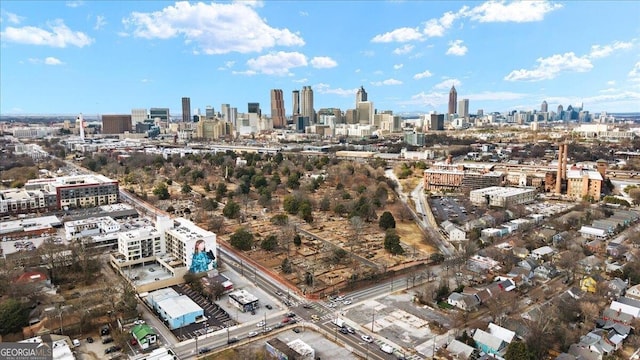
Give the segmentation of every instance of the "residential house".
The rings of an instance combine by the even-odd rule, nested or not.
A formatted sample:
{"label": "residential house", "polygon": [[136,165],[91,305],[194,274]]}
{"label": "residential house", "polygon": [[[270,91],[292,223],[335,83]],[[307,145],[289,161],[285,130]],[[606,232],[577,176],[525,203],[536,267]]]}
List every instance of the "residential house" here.
{"label": "residential house", "polygon": [[535,249],[531,252],[531,257],[536,260],[549,260],[551,256],[555,253],[555,249],[549,246],[542,246],[542,247]]}
{"label": "residential house", "polygon": [[474,340],[478,349],[487,354],[503,355],[506,350],[507,344],[504,340],[488,332],[486,332],[480,329],[476,329],[473,336],[473,340]]}
{"label": "residential house", "polygon": [[625,297],[621,297],[616,300],[611,302],[610,309],[617,311],[620,311],[627,314],[631,315],[635,318],[640,318],[640,300]]}
{"label": "residential house", "polygon": [[488,325],[488,329],[489,333],[499,338],[508,344],[510,344],[514,338],[515,336],[515,332],[500,326],[493,323],[489,323]]}
{"label": "residential house", "polygon": [[528,270],[530,271],[534,271],[539,265],[538,261],[535,260],[531,258],[528,258],[523,260],[518,263],[518,266]]}
{"label": "residential house", "polygon": [[535,269],[534,270],[534,276],[544,280],[552,279],[558,275],[558,272],[554,265],[553,265],[549,263],[545,263],[540,266],[539,266]]}
{"label": "residential house", "polygon": [[634,319],[633,315],[628,314],[621,311],[621,309],[616,309],[608,308],[603,311],[602,318],[606,321],[610,321],[627,325],[631,324]]}
{"label": "residential house", "polygon": [[638,300],[640,300],[640,284],[639,284],[632,286],[627,289],[625,295],[626,297]]}
{"label": "residential house", "polygon": [[610,243],[606,245],[606,253],[610,256],[617,258],[621,257],[630,249],[626,245],[618,243],[612,242],[610,242]]}
{"label": "residential house", "polygon": [[578,264],[581,269],[583,273],[588,274],[599,271],[603,271],[603,260],[594,255],[590,255],[578,261]]}
{"label": "residential house", "polygon": [[549,243],[553,241],[553,238],[556,234],[556,230],[544,228],[536,232],[536,237],[539,238],[546,243]]}
{"label": "residential house", "polygon": [[512,249],[513,255],[521,259],[525,259],[529,254],[529,250],[523,247],[515,247]]}
{"label": "residential house", "polygon": [[455,224],[447,220],[448,221],[445,221],[440,225],[444,231],[448,236],[450,241],[465,241],[466,239],[466,232],[461,228]]}
{"label": "residential house", "polygon": [[516,283],[516,286],[520,286],[523,284],[531,285],[531,280],[534,276],[534,272],[519,266],[516,266],[511,269],[507,275],[509,277]]}
{"label": "residential house", "polygon": [[157,343],[158,337],[156,333],[153,328],[148,325],[144,324],[139,324],[141,325],[136,325],[131,329],[131,333],[133,337],[136,341],[138,346],[143,350],[147,349]]}
{"label": "residential house", "polygon": [[606,285],[607,285],[608,296],[613,298],[617,298],[624,295],[628,285],[627,282],[621,279],[616,277],[616,278],[609,280]]}
{"label": "residential house", "polygon": [[598,283],[593,277],[589,276],[584,276],[580,281],[580,286],[581,290],[586,292],[595,293],[597,289],[597,285]]}
{"label": "residential house", "polygon": [[562,244],[567,243],[565,242],[573,237],[570,231],[564,231],[554,235],[552,238],[552,242],[553,246],[558,246]]}
{"label": "residential house", "polygon": [[512,279],[508,278],[506,279],[505,279],[497,281],[497,283],[499,287],[502,291],[504,291],[508,292],[513,290],[517,288],[516,287],[515,283]]}
{"label": "residential house", "polygon": [[602,354],[594,351],[583,345],[579,344],[572,344],[568,350],[568,354],[572,355],[574,360],[602,360],[603,356]]}
{"label": "residential house", "polygon": [[591,252],[596,254],[600,254],[604,253],[605,249],[603,240],[597,239],[592,239],[594,240],[587,241],[584,246],[587,249]]}
{"label": "residential house", "polygon": [[454,340],[447,345],[446,351],[456,359],[465,360],[470,359],[476,350],[476,349],[466,344],[454,339]]}
{"label": "residential house", "polygon": [[468,259],[467,264],[467,268],[472,271],[480,273],[480,272],[497,271],[501,271],[500,263],[489,257],[485,257],[477,254],[475,254]]}
{"label": "residential house", "polygon": [[461,293],[453,292],[448,296],[447,303],[452,306],[456,307],[465,311],[471,311],[476,309],[479,303],[479,301],[475,296]]}
{"label": "residential house", "polygon": [[583,225],[579,231],[579,232],[584,238],[589,239],[595,239],[606,240],[609,236],[609,234],[606,230]]}

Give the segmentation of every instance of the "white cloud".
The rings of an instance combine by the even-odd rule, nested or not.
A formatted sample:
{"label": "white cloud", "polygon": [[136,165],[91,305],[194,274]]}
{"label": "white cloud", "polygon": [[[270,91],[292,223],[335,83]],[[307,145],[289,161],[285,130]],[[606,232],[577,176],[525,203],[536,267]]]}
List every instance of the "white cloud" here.
{"label": "white cloud", "polygon": [[518,1],[508,2],[496,0],[491,0],[464,12],[464,16],[468,16],[472,20],[484,23],[495,22],[529,22],[542,21],[546,14],[558,9],[563,8],[561,4],[552,3],[547,1]]}
{"label": "white cloud", "polygon": [[105,26],[107,23],[106,18],[103,16],[100,15],[96,16],[96,22],[94,28],[96,30],[98,30]]}
{"label": "white cloud", "polygon": [[636,82],[636,81],[640,82],[640,61],[636,63],[632,69],[628,74],[629,78],[629,80]]}
{"label": "white cloud", "polygon": [[240,75],[251,76],[259,74],[256,71],[252,70],[246,70],[244,71],[232,71],[231,73],[234,75]]}
{"label": "white cloud", "polygon": [[403,68],[404,65],[402,64],[394,64],[393,68],[396,70],[398,70],[402,68]]}
{"label": "white cloud", "polygon": [[268,75],[277,75],[279,76],[290,75],[290,69],[297,67],[302,67],[308,65],[307,59],[305,55],[298,52],[287,52],[279,51],[260,56],[256,58],[248,60],[247,64],[251,71]]}
{"label": "white cloud", "polygon": [[19,16],[16,14],[2,10],[0,10],[0,12],[3,18],[7,17],[6,18],[6,19],[9,23],[18,24],[23,20],[26,18]]}
{"label": "white cloud", "polygon": [[362,56],[369,57],[373,57],[375,54],[375,52],[371,50],[367,50],[365,51],[361,51]]}
{"label": "white cloud", "polygon": [[149,13],[134,12],[127,18],[123,19],[124,27],[131,28],[134,36],[149,39],[167,39],[182,36],[186,43],[195,43],[205,55],[224,54],[232,52],[246,53],[262,51],[277,46],[301,46],[305,44],[304,40],[297,34],[287,29],[280,29],[269,26],[261,16],[253,8],[262,5],[258,2],[206,3],[200,2],[191,4],[185,0],[166,7],[162,10]]}
{"label": "white cloud", "polygon": [[362,70],[358,68],[359,69],[357,69],[353,72],[358,73]]}
{"label": "white cloud", "polygon": [[623,42],[617,41],[611,44],[602,46],[600,45],[593,45],[589,54],[589,57],[593,59],[601,58],[609,56],[616,50],[625,49],[629,49],[633,47],[633,42]]}
{"label": "white cloud", "polygon": [[401,47],[397,48],[393,50],[393,53],[397,55],[401,55],[409,53],[413,50],[415,46],[410,44],[406,44]]}
{"label": "white cloud", "polygon": [[537,81],[555,78],[560,72],[565,71],[586,72],[591,70],[593,66],[588,58],[584,57],[578,57],[572,52],[561,54],[556,54],[546,58],[539,58],[535,61],[538,63],[536,67],[530,70],[524,69],[514,70],[505,77],[504,80],[511,81]]}
{"label": "white cloud", "polygon": [[66,6],[72,8],[76,8],[82,6],[84,3],[85,2],[80,0],[76,0],[74,1],[66,1]]}
{"label": "white cloud", "polygon": [[457,40],[449,42],[449,47],[445,55],[463,56],[467,53],[468,49],[467,47],[463,45],[463,40]]}
{"label": "white cloud", "polygon": [[38,45],[43,45],[63,48],[71,45],[79,47],[83,47],[91,44],[94,40],[82,32],[75,32],[68,28],[60,18],[47,24],[51,31],[36,27],[31,26],[19,27],[7,27],[0,35],[6,41],[23,44]]}
{"label": "white cloud", "polygon": [[142,79],[141,80],[142,83],[147,83],[151,82],[151,80],[146,78]]}
{"label": "white cloud", "polygon": [[294,80],[292,81],[295,83],[307,83],[308,81],[308,79],[306,78],[300,78],[302,79]]}
{"label": "white cloud", "polygon": [[373,82],[370,83],[374,86],[393,85],[400,85],[404,83],[402,81],[391,78],[383,81]]}
{"label": "white cloud", "polygon": [[607,82],[606,84],[610,86],[612,86],[616,84],[616,81],[612,80],[611,81],[607,81]]}
{"label": "white cloud", "polygon": [[320,69],[323,68],[332,68],[337,66],[338,65],[336,61],[329,57],[313,57],[310,62],[312,66],[312,67]]}
{"label": "white cloud", "polygon": [[44,61],[45,64],[48,65],[60,65],[64,64],[62,61],[54,57],[46,57]]}
{"label": "white cloud", "polygon": [[450,79],[446,79],[439,83],[433,86],[434,91],[435,90],[445,90],[449,91],[452,86],[460,87],[462,83],[461,81],[457,79],[452,78]]}
{"label": "white cloud", "polygon": [[358,88],[350,89],[344,89],[340,88],[332,89],[329,84],[319,83],[321,84],[314,85],[314,89],[317,93],[324,94],[332,94],[344,97],[349,97],[354,96],[357,92]]}
{"label": "white cloud", "polygon": [[55,66],[56,65],[63,65],[64,63],[60,60],[54,57],[46,57],[45,59],[33,58],[28,58],[27,61],[32,64],[42,64]]}
{"label": "white cloud", "polygon": [[618,91],[618,89],[614,88],[609,88],[605,89],[599,90],[599,92],[604,93],[610,93]]}
{"label": "white cloud", "polygon": [[415,105],[424,106],[430,106],[434,108],[444,104],[448,104],[448,93],[434,92],[427,93],[421,92],[415,95],[414,95],[408,100],[399,102],[400,105],[410,105],[417,106]]}
{"label": "white cloud", "polygon": [[428,70],[425,71],[421,73],[415,74],[413,77],[413,79],[417,80],[430,77],[432,76],[432,73]]}
{"label": "white cloud", "polygon": [[404,28],[399,28],[387,33],[376,35],[371,41],[375,43],[402,42],[406,42],[418,40],[422,40],[423,35],[417,28],[403,27]]}
{"label": "white cloud", "polygon": [[445,28],[437,19],[431,19],[426,22],[423,30],[424,34],[428,36],[429,37],[439,37],[443,36],[446,29]]}
{"label": "white cloud", "polygon": [[309,16],[309,13],[305,11],[301,11],[300,10],[299,15],[303,17]]}

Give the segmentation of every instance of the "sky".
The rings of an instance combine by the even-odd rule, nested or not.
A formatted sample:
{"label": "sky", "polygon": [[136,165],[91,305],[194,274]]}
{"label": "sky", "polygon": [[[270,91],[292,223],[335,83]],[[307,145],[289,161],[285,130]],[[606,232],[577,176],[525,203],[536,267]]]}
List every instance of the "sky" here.
{"label": "sky", "polygon": [[264,115],[270,113],[270,89],[283,89],[286,114],[291,114],[292,91],[309,85],[314,90],[314,109],[336,107],[345,110],[355,108],[356,90],[363,86],[377,111],[446,113],[450,86],[455,85],[459,99],[468,98],[470,113],[518,110],[539,110],[544,99],[555,112],[557,106],[580,105],[592,112],[640,112],[640,1],[466,1],[279,1],[194,2],[132,1],[31,1],[3,0],[0,4],[0,114],[127,114],[134,108],[168,107],[175,116],[181,114],[181,97],[191,97],[192,113],[212,105],[217,112],[224,102],[247,113],[247,102],[259,102]]}

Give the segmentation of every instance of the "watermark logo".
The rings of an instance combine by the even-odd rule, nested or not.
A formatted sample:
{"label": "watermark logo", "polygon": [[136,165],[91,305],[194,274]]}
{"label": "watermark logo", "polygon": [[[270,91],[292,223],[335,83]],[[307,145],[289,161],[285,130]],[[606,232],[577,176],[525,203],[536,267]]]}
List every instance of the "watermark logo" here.
{"label": "watermark logo", "polygon": [[0,342],[0,359],[9,360],[52,360],[53,358],[51,345],[47,343],[22,343]]}

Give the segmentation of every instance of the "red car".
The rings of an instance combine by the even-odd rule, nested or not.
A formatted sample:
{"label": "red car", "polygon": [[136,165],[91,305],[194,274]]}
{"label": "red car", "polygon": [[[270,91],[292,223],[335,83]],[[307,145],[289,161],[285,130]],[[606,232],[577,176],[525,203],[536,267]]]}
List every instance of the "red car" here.
{"label": "red car", "polygon": [[137,340],[135,339],[131,339],[130,342],[131,345],[133,346],[137,345]]}
{"label": "red car", "polygon": [[287,323],[291,321],[291,318],[287,317],[283,319],[282,322],[283,323]]}

